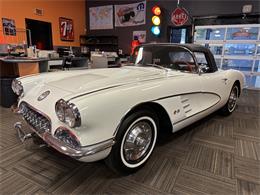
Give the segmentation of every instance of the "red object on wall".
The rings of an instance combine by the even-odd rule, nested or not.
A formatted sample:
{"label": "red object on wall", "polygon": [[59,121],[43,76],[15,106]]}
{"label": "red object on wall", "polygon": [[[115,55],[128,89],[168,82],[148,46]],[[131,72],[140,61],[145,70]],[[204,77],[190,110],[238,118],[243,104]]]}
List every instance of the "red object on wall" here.
{"label": "red object on wall", "polygon": [[64,18],[60,17],[59,19],[60,31],[60,37],[62,41],[74,41],[74,30],[73,23],[72,19]]}
{"label": "red object on wall", "polygon": [[157,16],[159,16],[161,14],[161,10],[159,6],[154,6],[152,9],[152,13]]}
{"label": "red object on wall", "polygon": [[139,46],[140,44],[139,40],[137,39],[138,40],[134,39],[136,40],[132,40],[131,45],[132,49],[131,47],[131,53],[133,56],[133,54],[135,47]]}
{"label": "red object on wall", "polygon": [[184,9],[178,7],[172,12],[171,16],[171,20],[173,24],[177,26],[181,26],[185,24],[188,20],[189,17],[187,11]]}

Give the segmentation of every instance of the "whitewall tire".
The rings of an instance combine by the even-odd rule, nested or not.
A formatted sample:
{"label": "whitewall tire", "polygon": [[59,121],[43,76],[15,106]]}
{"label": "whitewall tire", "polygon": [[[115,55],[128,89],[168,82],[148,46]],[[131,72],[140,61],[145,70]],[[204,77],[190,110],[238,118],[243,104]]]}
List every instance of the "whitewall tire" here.
{"label": "whitewall tire", "polygon": [[120,126],[116,136],[116,142],[112,149],[110,154],[106,160],[106,164],[115,171],[121,174],[128,174],[136,171],[144,165],[147,161],[151,155],[155,146],[157,137],[158,127],[158,119],[156,115],[152,112],[148,110],[142,110],[133,113],[124,120]]}
{"label": "whitewall tire", "polygon": [[222,115],[227,116],[231,114],[235,109],[237,105],[237,101],[239,97],[239,88],[237,84],[234,84],[230,92],[230,94],[227,102],[223,108],[221,110]]}

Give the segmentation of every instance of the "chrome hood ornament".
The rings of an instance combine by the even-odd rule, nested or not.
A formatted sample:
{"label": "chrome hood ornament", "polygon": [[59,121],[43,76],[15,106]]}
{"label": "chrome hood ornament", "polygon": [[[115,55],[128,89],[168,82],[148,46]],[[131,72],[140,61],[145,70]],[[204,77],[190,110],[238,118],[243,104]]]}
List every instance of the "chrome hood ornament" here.
{"label": "chrome hood ornament", "polygon": [[43,92],[37,99],[39,101],[41,101],[47,97],[50,93],[49,89],[48,91]]}

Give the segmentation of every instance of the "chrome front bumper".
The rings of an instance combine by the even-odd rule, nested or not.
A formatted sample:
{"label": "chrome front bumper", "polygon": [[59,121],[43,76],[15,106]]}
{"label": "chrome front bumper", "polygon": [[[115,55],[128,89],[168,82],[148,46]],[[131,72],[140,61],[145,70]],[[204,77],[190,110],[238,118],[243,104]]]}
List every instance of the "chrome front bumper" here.
{"label": "chrome front bumper", "polygon": [[[45,141],[48,146],[50,146],[60,152],[64,154],[77,159],[81,161],[90,162],[100,160],[105,158],[109,154],[111,149],[115,142],[114,139],[110,139],[96,144],[82,147],[78,149],[74,149],[70,147],[63,142],[52,136],[50,133],[46,132],[42,134],[39,134],[36,130],[32,129],[35,133]],[[18,123],[15,123],[14,127],[17,132],[19,137],[22,142],[26,141],[26,139],[32,138],[31,133],[26,133],[21,123],[17,122]]]}

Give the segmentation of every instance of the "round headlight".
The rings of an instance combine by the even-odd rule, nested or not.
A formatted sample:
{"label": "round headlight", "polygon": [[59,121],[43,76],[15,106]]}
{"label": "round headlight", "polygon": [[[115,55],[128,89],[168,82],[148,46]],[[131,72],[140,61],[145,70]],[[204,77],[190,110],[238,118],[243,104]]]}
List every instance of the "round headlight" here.
{"label": "round headlight", "polygon": [[23,93],[24,92],[23,87],[20,81],[19,81],[15,79],[12,81],[12,89],[16,95],[17,94],[19,96],[21,96]]}
{"label": "round headlight", "polygon": [[65,122],[65,110],[67,106],[66,107],[66,102],[62,99],[60,100],[56,103],[55,108],[56,114],[59,120],[63,122]]}
{"label": "round headlight", "polygon": [[60,121],[65,123],[70,127],[79,127],[81,124],[81,119],[80,114],[77,107],[72,103],[68,103],[62,99],[57,102],[55,107],[56,113],[57,116]]}

